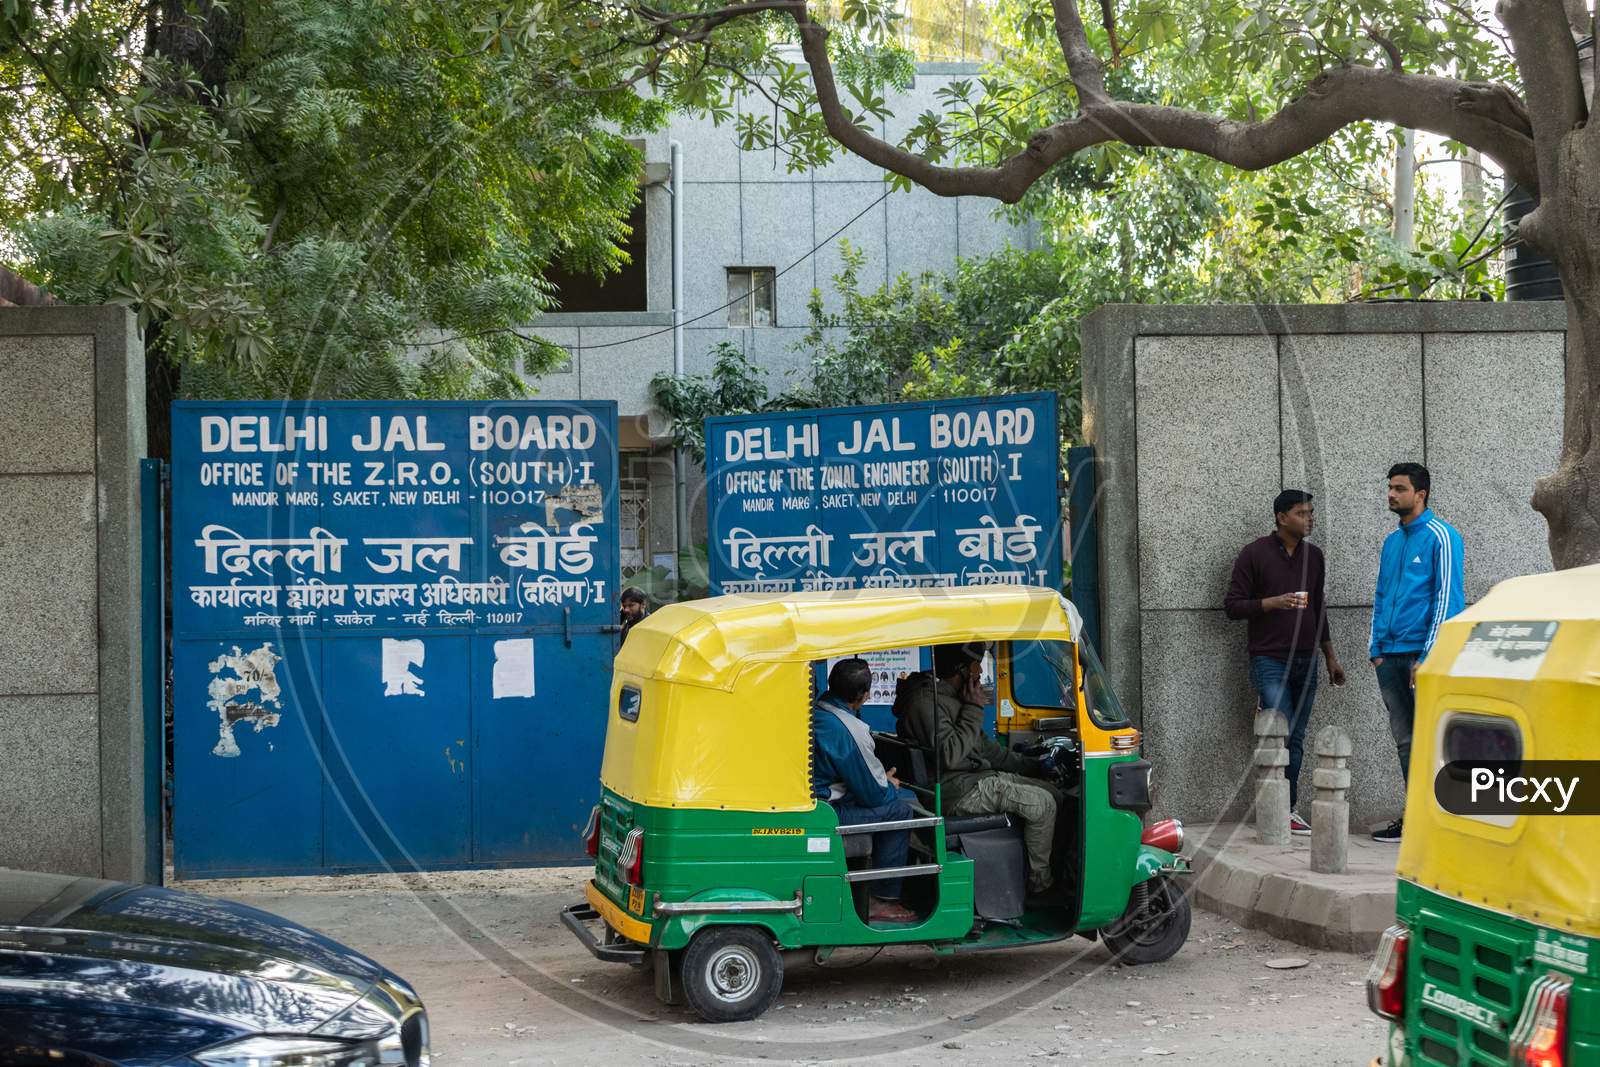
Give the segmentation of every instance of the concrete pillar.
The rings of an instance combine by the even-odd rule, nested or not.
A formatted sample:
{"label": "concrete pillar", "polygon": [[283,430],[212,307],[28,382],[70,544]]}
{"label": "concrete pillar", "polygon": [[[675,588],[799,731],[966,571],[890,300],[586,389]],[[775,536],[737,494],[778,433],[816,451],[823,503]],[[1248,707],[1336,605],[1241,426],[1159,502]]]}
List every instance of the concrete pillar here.
{"label": "concrete pillar", "polygon": [[146,840],[141,596],[140,460],[145,452],[145,375],[143,347],[135,318],[125,307],[48,306],[0,308],[0,548],[0,795],[0,866],[137,881],[143,877],[149,851],[159,852],[162,842]]}
{"label": "concrete pillar", "polygon": [[1311,869],[1315,872],[1337,874],[1346,871],[1348,852],[1349,810],[1347,794],[1350,784],[1349,760],[1352,753],[1352,741],[1345,728],[1330,724],[1317,733],[1314,744],[1316,763],[1313,775],[1315,794],[1312,809]]}
{"label": "concrete pillar", "polygon": [[1288,845],[1290,808],[1289,785],[1284,773],[1290,758],[1286,747],[1288,726],[1285,716],[1277,710],[1258,708],[1253,719],[1256,742],[1254,761],[1257,777],[1255,796],[1255,818],[1258,838],[1263,844]]}

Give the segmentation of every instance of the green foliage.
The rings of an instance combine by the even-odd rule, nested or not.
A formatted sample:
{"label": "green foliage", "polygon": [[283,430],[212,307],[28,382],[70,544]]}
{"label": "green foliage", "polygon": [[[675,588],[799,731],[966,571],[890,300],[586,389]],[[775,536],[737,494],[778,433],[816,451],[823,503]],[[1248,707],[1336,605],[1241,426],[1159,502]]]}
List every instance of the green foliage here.
{"label": "green foliage", "polygon": [[654,605],[684,600],[700,599],[710,595],[709,556],[706,541],[683,546],[677,555],[678,572],[676,577],[664,566],[656,565],[635,574],[628,584],[640,588]]}
{"label": "green foliage", "polygon": [[[1044,221],[1048,235],[1099,255],[1113,254],[1117,270],[1101,277],[1111,298],[1332,300],[1369,295],[1494,296],[1500,290],[1489,260],[1496,238],[1480,228],[1494,208],[1481,199],[1463,204],[1419,198],[1416,251],[1398,248],[1388,239],[1390,190],[1383,171],[1394,155],[1387,131],[1360,122],[1267,173],[1245,174],[1198,155],[1110,143],[1089,148],[1057,164],[1012,211]],[[1400,65],[1405,71],[1516,83],[1512,61],[1487,0],[1368,0],[1342,5],[1222,0],[1133,1],[1114,5],[1115,41],[1087,4],[1089,45],[1107,62],[1106,85],[1118,99],[1189,108],[1244,122],[1262,119],[1304,93],[1320,72],[1346,64]],[[618,36],[617,67],[632,67],[671,103],[733,124],[742,148],[783,153],[792,169],[815,167],[843,151],[828,133],[809,73],[792,62],[796,27],[788,13],[768,10],[699,24],[692,15],[720,9],[716,0],[685,0],[670,7],[676,32],[697,31],[690,43],[661,28],[658,7],[579,0],[560,15],[571,24],[603,24]],[[983,9],[984,52],[1000,57],[975,77],[955,80],[939,91],[938,107],[901,118],[898,146],[937,165],[993,165],[1026,149],[1031,136],[1077,112],[1076,91],[1065,67],[1052,6],[1039,0],[997,0]],[[912,48],[926,50],[934,8],[914,0],[851,0],[808,6],[807,17],[825,28],[848,120],[869,128],[886,113],[886,88],[904,84]],[[911,178],[887,173],[891,187],[909,190]],[[1453,157],[1464,147],[1448,143],[1442,151]]]}
{"label": "green foliage", "polygon": [[[1358,123],[1305,153],[1264,172],[1245,173],[1194,153],[1108,144],[1083,152],[1052,169],[1015,210],[1040,220],[1049,236],[1093,264],[1083,299],[1101,302],[1317,302],[1376,296],[1499,296],[1491,255],[1498,245],[1497,205],[1481,196],[1447,199],[1419,173],[1415,251],[1400,248],[1390,239],[1392,139],[1369,124]],[[1219,33],[1244,18],[1236,8],[1210,0],[1187,0],[1177,6],[1119,8],[1120,62],[1108,69],[1108,88],[1121,99],[1193,108],[1243,120],[1260,119],[1298,94],[1322,67],[1342,61],[1389,63],[1379,44],[1366,35],[1355,41],[1334,25],[1365,17],[1372,28],[1386,24],[1363,8],[1252,8],[1252,29]],[[1048,10],[1027,0],[1000,0],[995,29],[1002,56],[987,82],[1013,102],[1019,128],[1045,126],[1076,106]],[[1443,56],[1480,75],[1505,76],[1510,68],[1491,37],[1460,32],[1454,1],[1448,7],[1422,3],[1409,10],[1425,22],[1394,39],[1409,70],[1439,69]],[[973,132],[983,151],[1011,151],[991,130]],[[1453,160],[1461,146],[1444,145],[1431,162]],[[1103,29],[1090,30],[1102,55],[1111,56]]]}
{"label": "green foliage", "polygon": [[672,420],[675,444],[704,464],[703,420],[709,416],[1041,390],[1060,391],[1063,441],[1071,440],[1079,425],[1076,311],[1060,294],[1062,261],[1055,251],[1006,251],[981,260],[961,261],[951,274],[904,275],[876,291],[863,291],[859,284],[863,253],[845,244],[841,272],[832,280],[840,298],[838,310],[828,310],[818,292],[812,294],[810,328],[797,348],[811,355],[809,372],[777,386],[733,343],[718,345],[710,374],[680,378],[659,374],[651,384],[657,403]]}
{"label": "green foliage", "polygon": [[535,26],[507,24],[503,5],[486,0],[338,0],[191,0],[186,4],[4,0],[0,7],[0,256],[17,257],[24,274],[69,302],[118,301],[136,308],[152,349],[183,368],[182,391],[189,396],[456,397],[522,395],[522,371],[537,373],[563,355],[558,348],[512,330],[560,299],[540,277],[555,258],[598,274],[619,266],[641,161],[627,137],[659,124],[666,106],[636,94],[570,92],[570,56],[593,35],[551,46]]}
{"label": "green foliage", "polygon": [[703,419],[712,415],[744,414],[771,409],[774,402],[770,394],[765,371],[746,359],[740,347],[729,342],[721,342],[713,348],[713,366],[710,374],[677,378],[663,372],[652,379],[651,386],[658,407],[672,419],[674,447],[684,449],[698,464],[705,465]]}

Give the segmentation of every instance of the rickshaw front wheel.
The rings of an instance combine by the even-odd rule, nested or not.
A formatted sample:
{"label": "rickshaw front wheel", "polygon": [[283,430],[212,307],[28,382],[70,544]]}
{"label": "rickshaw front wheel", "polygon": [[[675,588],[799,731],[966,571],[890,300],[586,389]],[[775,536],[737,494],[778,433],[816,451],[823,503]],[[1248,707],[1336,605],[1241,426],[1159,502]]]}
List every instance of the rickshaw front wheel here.
{"label": "rickshaw front wheel", "polygon": [[1114,923],[1101,929],[1100,935],[1117,962],[1129,964],[1146,964],[1162,962],[1174,956],[1186,941],[1191,928],[1192,914],[1189,899],[1168,876],[1158,876],[1135,888],[1127,912]]}
{"label": "rickshaw front wheel", "polygon": [[719,925],[705,928],[694,936],[683,953],[681,974],[684,999],[700,1017],[709,1022],[738,1022],[753,1019],[764,1013],[779,996],[783,979],[783,959],[767,932],[752,927]]}

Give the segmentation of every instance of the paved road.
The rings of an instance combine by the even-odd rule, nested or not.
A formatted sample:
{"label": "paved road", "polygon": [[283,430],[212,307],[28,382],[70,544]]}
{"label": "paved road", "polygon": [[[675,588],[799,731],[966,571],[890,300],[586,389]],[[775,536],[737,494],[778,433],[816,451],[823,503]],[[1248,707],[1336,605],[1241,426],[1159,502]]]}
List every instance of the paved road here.
{"label": "paved road", "polygon": [[[192,883],[187,888],[243,900],[315,927],[381,960],[415,984],[431,1010],[437,1064],[450,1065],[611,1063],[703,1064],[733,1060],[860,1062],[893,1054],[915,1063],[953,1064],[1073,1060],[1117,1064],[1204,1062],[1234,1067],[1275,1064],[1315,1067],[1368,1064],[1384,1033],[1363,1003],[1364,958],[1307,950],[1248,931],[1198,911],[1189,943],[1171,962],[1146,968],[1114,967],[1102,947],[1079,939],[1051,946],[938,959],[925,949],[841,952],[823,968],[805,956],[791,956],[780,1005],[756,1022],[722,1026],[701,1025],[686,1010],[659,1006],[646,976],[594,961],[558,923],[559,908],[581,896],[584,869],[433,874],[410,882],[375,876]],[[1295,970],[1269,970],[1266,961],[1288,956],[1305,957],[1309,965]]]}

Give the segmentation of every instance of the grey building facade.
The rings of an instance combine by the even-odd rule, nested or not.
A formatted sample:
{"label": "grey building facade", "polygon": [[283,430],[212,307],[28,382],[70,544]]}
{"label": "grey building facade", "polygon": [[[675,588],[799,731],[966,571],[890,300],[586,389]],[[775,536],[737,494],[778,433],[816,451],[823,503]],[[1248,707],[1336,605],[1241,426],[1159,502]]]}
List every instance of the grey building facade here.
{"label": "grey building facade", "polygon": [[[643,139],[646,169],[636,227],[645,231],[634,256],[644,276],[572,296],[584,310],[547,314],[531,325],[531,331],[570,350],[567,367],[532,381],[542,399],[615,399],[621,418],[624,574],[671,560],[679,540],[674,519],[672,454],[665,441],[667,422],[651,400],[650,380],[674,368],[672,322],[672,185],[682,179],[684,373],[707,373],[718,343],[731,342],[767,372],[774,387],[809,370],[811,355],[799,346],[809,326],[808,302],[816,289],[830,309],[841,303],[832,281],[841,268],[845,240],[865,256],[858,285],[870,292],[899,275],[953,269],[957,260],[1033,244],[1031,232],[996,216],[997,202],[984,198],[942,198],[921,189],[891,193],[881,169],[848,154],[815,171],[790,172],[782,155],[740,151],[733,123],[679,114],[666,129]],[[912,86],[887,98],[891,116],[878,133],[896,142],[923,111],[943,109],[937,91],[980,70],[977,64],[922,64]],[[681,144],[682,176],[671,175],[671,142]],[[690,476],[691,514],[697,495],[697,471]]]}

